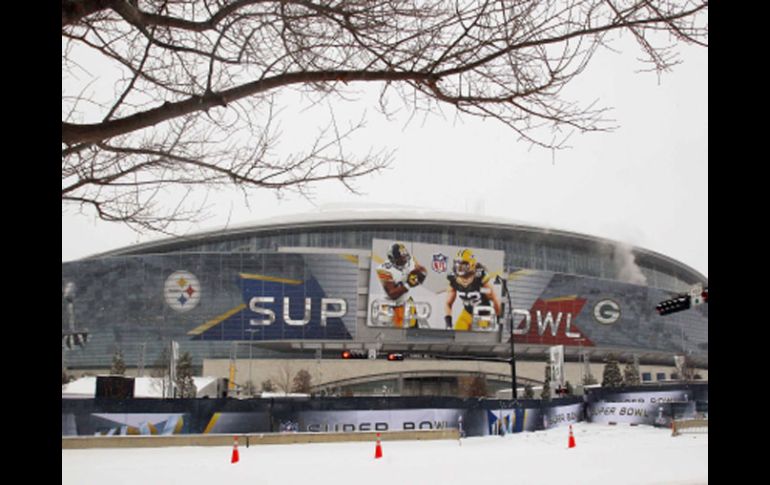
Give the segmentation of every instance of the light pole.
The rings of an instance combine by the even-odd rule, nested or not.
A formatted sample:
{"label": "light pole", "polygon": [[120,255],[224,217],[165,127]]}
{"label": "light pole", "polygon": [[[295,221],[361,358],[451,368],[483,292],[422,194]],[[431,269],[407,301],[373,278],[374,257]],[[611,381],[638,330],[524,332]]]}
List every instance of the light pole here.
{"label": "light pole", "polygon": [[256,387],[252,380],[252,376],[253,354],[253,336],[255,331],[258,331],[258,329],[249,329],[247,330],[250,334],[249,359],[249,381],[251,388],[251,393],[253,397],[255,387]]}
{"label": "light pole", "polygon": [[578,364],[580,368],[581,379],[580,380],[580,386],[584,385],[585,377],[585,356],[582,350],[582,344],[585,338],[581,337],[577,341],[579,348],[578,360]]}
{"label": "light pole", "polygon": [[[508,319],[510,334],[511,355],[510,359],[511,373],[511,378],[512,400],[517,400],[517,381],[515,360],[514,339],[514,326],[513,317],[511,296],[507,286],[507,279],[498,277],[502,287],[502,296],[507,298],[508,310]],[[505,311],[503,311],[503,316],[505,315]]]}

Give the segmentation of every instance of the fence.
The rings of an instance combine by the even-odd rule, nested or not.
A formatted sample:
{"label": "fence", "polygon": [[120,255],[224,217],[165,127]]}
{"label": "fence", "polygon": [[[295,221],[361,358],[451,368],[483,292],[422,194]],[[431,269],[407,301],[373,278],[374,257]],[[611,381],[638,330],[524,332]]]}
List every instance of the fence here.
{"label": "fence", "polygon": [[62,400],[62,436],[122,435],[126,436],[204,434],[378,432],[458,429],[467,436],[478,436],[544,429],[582,421],[641,423],[670,427],[671,420],[695,416],[697,409],[707,409],[707,386],[705,403],[691,401],[697,395],[704,396],[703,388],[697,394],[691,387],[676,388],[627,388],[556,399],[550,401],[433,397],[323,397],[252,399],[70,399]]}

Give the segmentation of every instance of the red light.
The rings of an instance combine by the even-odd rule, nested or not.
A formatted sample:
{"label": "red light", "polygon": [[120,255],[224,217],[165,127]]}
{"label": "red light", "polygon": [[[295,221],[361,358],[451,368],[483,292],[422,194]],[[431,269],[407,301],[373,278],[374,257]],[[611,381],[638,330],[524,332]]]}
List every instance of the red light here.
{"label": "red light", "polygon": [[404,358],[403,354],[397,353],[389,353],[387,356],[387,360],[392,361],[399,361],[404,360]]}
{"label": "red light", "polygon": [[342,359],[367,359],[368,356],[367,352],[353,349],[354,350],[346,350],[342,351],[341,356]]}

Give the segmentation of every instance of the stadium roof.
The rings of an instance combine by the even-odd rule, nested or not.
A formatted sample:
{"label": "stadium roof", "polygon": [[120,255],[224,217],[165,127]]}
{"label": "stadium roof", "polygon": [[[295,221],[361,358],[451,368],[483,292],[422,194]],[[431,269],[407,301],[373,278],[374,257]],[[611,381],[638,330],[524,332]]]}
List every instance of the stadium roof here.
{"label": "stadium roof", "polygon": [[574,244],[601,245],[612,247],[623,246],[631,248],[635,253],[669,265],[692,275],[706,284],[708,279],[692,268],[674,259],[662,254],[623,242],[593,235],[568,231],[550,227],[546,224],[534,224],[480,214],[449,212],[407,206],[359,204],[354,207],[334,204],[323,206],[317,211],[271,217],[247,223],[231,225],[176,237],[170,237],[132,245],[91,256],[85,259],[172,251],[217,239],[231,239],[262,232],[317,228],[327,228],[373,224],[378,225],[397,222],[403,225],[416,226],[434,225],[459,227],[472,227],[512,231],[537,237],[546,236],[555,240],[562,239]]}

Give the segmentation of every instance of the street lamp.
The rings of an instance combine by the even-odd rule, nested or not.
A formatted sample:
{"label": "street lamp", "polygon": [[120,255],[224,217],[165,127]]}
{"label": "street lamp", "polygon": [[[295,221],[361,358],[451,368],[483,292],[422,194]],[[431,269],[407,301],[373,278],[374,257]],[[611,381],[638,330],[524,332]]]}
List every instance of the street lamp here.
{"label": "street lamp", "polygon": [[584,368],[585,358],[582,349],[582,345],[584,338],[580,337],[582,338],[577,339],[578,344],[579,348],[578,359],[578,364],[580,368],[580,372],[581,376],[580,381],[580,385],[583,385],[584,381]]}
{"label": "street lamp", "polygon": [[[514,327],[511,296],[507,286],[507,280],[497,275],[497,281],[502,285],[502,296],[507,298],[508,310],[508,318],[510,334],[511,355],[510,359],[511,371],[511,378],[512,400],[517,400],[517,382],[514,347]],[[506,313],[503,309],[503,315]]]}
{"label": "street lamp", "polygon": [[251,388],[251,393],[253,397],[256,385],[253,383],[252,377],[253,355],[253,337],[254,333],[260,329],[246,329],[250,334],[249,358],[249,381]]}

